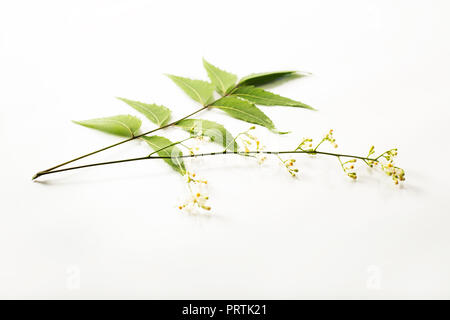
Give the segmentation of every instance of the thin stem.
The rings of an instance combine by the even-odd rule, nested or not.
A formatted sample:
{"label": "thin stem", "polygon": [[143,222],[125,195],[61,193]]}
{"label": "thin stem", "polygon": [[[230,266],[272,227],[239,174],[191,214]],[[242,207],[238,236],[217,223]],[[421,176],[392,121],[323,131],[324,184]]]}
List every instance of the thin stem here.
{"label": "thin stem", "polygon": [[249,129],[243,132],[238,133],[230,143],[225,147],[223,151],[225,152],[225,151],[229,149],[227,148],[231,145],[233,145],[233,150],[234,148],[234,143],[238,140],[236,139],[242,135],[247,134],[248,134],[248,132],[252,129]]}
{"label": "thin stem", "polygon": [[109,149],[118,146],[122,144],[144,136],[166,128],[174,125],[181,121],[186,119],[208,108],[210,106],[203,106],[203,107],[184,117],[163,126],[143,133],[132,137],[114,144],[97,150],[81,156],[65,162],[45,170],[39,172],[32,178],[34,179],[46,172],[54,171],[53,170],[63,166],[79,160],[95,154]]}
{"label": "thin stem", "polygon": [[154,151],[148,155],[148,157],[152,156],[152,155],[168,148],[174,146],[178,144],[180,144],[184,146],[183,143],[184,142],[193,138],[195,137],[187,137],[189,138],[172,143],[162,148],[155,151]]}
{"label": "thin stem", "polygon": [[324,137],[314,149],[315,152],[319,147],[326,139]]}
{"label": "thin stem", "polygon": [[300,144],[299,144],[295,150],[299,150],[299,149],[303,151],[305,150],[302,148],[302,147],[304,143],[309,139],[305,138],[304,138]]}
{"label": "thin stem", "polygon": [[375,158],[375,162],[376,161],[383,156],[388,153],[394,150],[397,150],[395,148],[393,149],[389,149],[391,150],[386,151],[377,157]]}
{"label": "thin stem", "polygon": [[251,151],[247,152],[237,151],[225,151],[204,153],[194,154],[175,156],[149,156],[134,158],[112,161],[90,164],[85,165],[66,168],[57,170],[40,172],[34,178],[34,179],[41,176],[50,174],[55,173],[79,169],[97,166],[121,163],[127,162],[144,160],[161,159],[173,159],[188,158],[208,156],[223,155],[235,154],[248,156],[252,154],[271,154],[275,155],[286,154],[309,154],[316,155],[316,154],[332,156],[340,158],[340,157],[360,159],[361,160],[373,161],[376,159],[372,158],[351,155],[334,153],[328,152],[309,150],[300,151],[296,150],[289,150],[287,151]]}
{"label": "thin stem", "polygon": [[97,150],[81,156],[65,162],[45,170],[41,171],[37,173],[33,176],[33,180],[40,176],[45,172],[49,172],[68,164],[82,159],[95,154],[109,149],[141,137],[169,127],[175,125],[179,122],[188,118],[208,108],[220,99],[229,95],[237,88],[237,85],[227,93],[218,99],[208,104],[186,116],[163,126],[146,132],[132,137],[114,144]]}
{"label": "thin stem", "polygon": [[339,161],[342,168],[345,173],[346,173],[346,168],[344,167],[344,163],[342,161],[340,156],[337,157],[337,158]]}

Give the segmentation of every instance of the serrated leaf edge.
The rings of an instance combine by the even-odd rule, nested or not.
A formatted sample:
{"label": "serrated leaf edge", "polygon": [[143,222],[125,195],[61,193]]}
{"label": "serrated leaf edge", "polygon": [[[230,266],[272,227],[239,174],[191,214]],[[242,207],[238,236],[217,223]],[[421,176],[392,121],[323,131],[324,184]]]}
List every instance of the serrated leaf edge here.
{"label": "serrated leaf edge", "polygon": [[183,80],[188,79],[194,81],[201,81],[207,84],[212,84],[208,82],[203,80],[194,79],[183,77],[173,75],[169,74],[164,74],[167,76],[174,81],[176,81],[173,79],[174,77],[177,81],[181,81],[194,92],[199,99],[201,104],[205,106],[206,105],[208,101],[203,101],[202,97],[201,96],[191,85],[188,84]]}
{"label": "serrated leaf edge", "polygon": [[[208,76],[210,71],[221,85],[222,88],[221,93],[226,93],[229,88],[226,88],[223,82],[217,74],[216,74],[214,69],[210,67],[213,65],[211,64],[203,58],[203,64],[205,68],[208,72]],[[232,74],[215,66],[213,66],[213,67],[218,69],[225,73],[227,73]],[[212,82],[212,79],[211,80]]]}
{"label": "serrated leaf edge", "polygon": [[[108,117],[104,117],[106,118],[97,118],[85,120],[78,121],[74,120],[71,121],[74,123],[83,126],[87,127],[86,125],[81,122],[90,121],[100,120],[105,121],[106,119],[107,123],[109,121],[115,123],[117,123],[128,130],[130,133],[132,138],[133,137],[134,137],[135,132],[132,132],[128,126],[124,123],[118,120],[108,119]],[[138,118],[134,116],[130,115],[126,115],[126,116],[130,116],[135,118],[140,122],[139,127],[136,131],[138,131],[141,125],[142,125],[142,121]],[[103,130],[92,128],[90,129],[95,129],[101,131]]]}
{"label": "serrated leaf edge", "polygon": [[[144,103],[140,101],[127,99],[128,98],[116,97],[118,99],[121,101],[122,101],[132,108],[139,112],[145,116],[142,112],[138,110],[129,104],[128,103],[127,101],[134,102],[139,104],[154,105],[165,108],[169,111],[167,116],[160,121],[158,121],[158,117],[156,116],[152,110],[145,110],[151,113],[156,121],[158,126],[161,126],[167,122],[165,121],[169,119],[171,115],[171,111],[170,109],[166,107],[161,105],[157,105],[156,103]],[[153,120],[149,119],[150,120],[153,122]]]}

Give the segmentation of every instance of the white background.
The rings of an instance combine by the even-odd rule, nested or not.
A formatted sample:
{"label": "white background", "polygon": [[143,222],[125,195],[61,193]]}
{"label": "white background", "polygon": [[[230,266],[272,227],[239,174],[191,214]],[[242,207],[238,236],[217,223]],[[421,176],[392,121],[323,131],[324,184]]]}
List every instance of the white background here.
{"label": "white background", "polygon": [[[450,227],[448,126],[450,113],[450,4],[446,1],[37,1],[0,1],[0,139],[2,147],[0,162],[0,298],[450,298]],[[292,134],[279,137],[260,127],[255,132],[271,150],[291,148],[303,137],[319,138],[333,127],[341,152],[365,155],[373,143],[378,151],[399,147],[398,165],[406,169],[407,182],[399,188],[384,174],[358,166],[359,180],[355,183],[345,176],[334,158],[297,156],[301,176],[295,180],[273,160],[260,167],[251,159],[211,157],[192,162],[190,168],[208,181],[213,212],[208,215],[188,215],[175,208],[186,191],[184,180],[162,162],[145,161],[50,175],[32,183],[31,176],[37,171],[114,142],[119,139],[73,124],[69,121],[136,112],[114,98],[118,96],[167,105],[177,119],[198,107],[163,74],[169,73],[207,80],[200,58],[241,76],[254,72],[289,69],[310,71],[314,75],[287,83],[272,90],[315,106],[319,112],[279,107],[262,107],[280,130],[292,130]],[[86,161],[111,160],[149,154],[145,144],[132,142]],[[223,122],[235,135],[250,125],[227,117],[217,111],[209,111],[200,117]],[[176,130],[166,130],[165,135],[173,139],[184,134]],[[144,129],[153,125],[144,120]]]}

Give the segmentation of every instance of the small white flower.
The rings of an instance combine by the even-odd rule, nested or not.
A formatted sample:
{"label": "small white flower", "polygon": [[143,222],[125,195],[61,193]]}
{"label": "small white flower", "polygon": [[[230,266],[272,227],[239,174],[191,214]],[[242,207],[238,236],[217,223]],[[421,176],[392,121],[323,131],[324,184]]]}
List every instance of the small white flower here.
{"label": "small white flower", "polygon": [[207,203],[209,199],[205,189],[205,185],[207,184],[207,180],[201,180],[196,177],[196,174],[188,171],[186,174],[186,180],[189,193],[187,198],[182,205],[178,206],[180,210],[184,210],[190,213],[196,214],[202,211],[210,211],[211,207]]}

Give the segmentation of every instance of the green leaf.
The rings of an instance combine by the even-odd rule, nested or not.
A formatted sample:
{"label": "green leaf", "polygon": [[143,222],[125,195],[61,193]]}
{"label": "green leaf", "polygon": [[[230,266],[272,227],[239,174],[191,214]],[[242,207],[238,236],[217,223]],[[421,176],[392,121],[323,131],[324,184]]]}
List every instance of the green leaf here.
{"label": "green leaf", "polygon": [[151,148],[161,157],[169,157],[163,159],[166,163],[170,165],[173,169],[183,175],[187,172],[182,158],[172,158],[177,157],[183,155],[182,151],[174,145],[174,143],[168,139],[164,137],[158,136],[152,136],[148,137],[146,136],[141,137],[146,141]]}
{"label": "green leaf", "polygon": [[170,119],[171,113],[170,109],[160,105],[152,104],[148,104],[119,97],[118,99],[126,103],[133,108],[147,117],[151,121],[159,126],[165,125]]}
{"label": "green leaf", "polygon": [[214,86],[210,83],[205,81],[199,80],[194,80],[187,78],[171,75],[166,75],[171,79],[188,95],[193,99],[198,102],[205,106],[211,99],[213,95],[214,90]]}
{"label": "green leaf", "polygon": [[233,91],[233,95],[240,97],[256,104],[268,106],[287,106],[305,108],[314,110],[313,108],[301,102],[297,101],[284,97],[275,94],[253,86],[242,86]]}
{"label": "green leaf", "polygon": [[223,95],[224,94],[235,85],[237,80],[237,76],[231,73],[222,70],[216,67],[209,63],[203,58],[203,64],[213,85],[215,86],[217,92]]}
{"label": "green leaf", "polygon": [[81,121],[72,121],[75,123],[83,126],[102,131],[108,133],[126,137],[133,137],[139,129],[141,125],[141,121],[139,118],[129,115],[119,115],[115,116]]}
{"label": "green leaf", "polygon": [[259,86],[267,84],[289,77],[302,76],[296,72],[298,71],[279,71],[275,72],[271,72],[252,74],[244,77],[239,81],[238,86],[246,86],[250,85]]}
{"label": "green leaf", "polygon": [[224,97],[215,102],[212,106],[220,109],[224,111],[234,118],[242,120],[251,123],[257,124],[265,127],[271,130],[275,130],[275,127],[272,121],[258,108],[254,104],[244,100],[234,97]]}
{"label": "green leaf", "polygon": [[179,121],[176,125],[193,134],[198,134],[210,137],[212,141],[221,145],[227,149],[233,151],[237,151],[238,147],[231,133],[226,130],[222,125],[212,121],[199,119],[184,119],[186,120]]}

